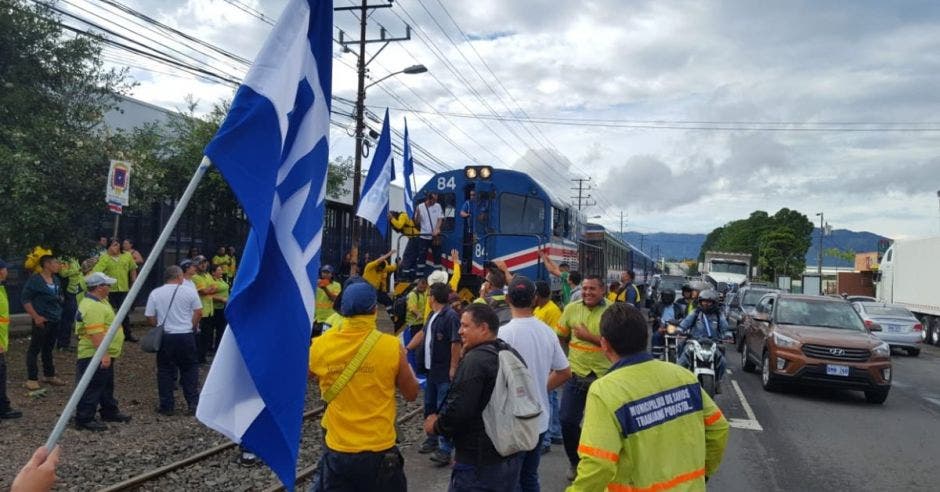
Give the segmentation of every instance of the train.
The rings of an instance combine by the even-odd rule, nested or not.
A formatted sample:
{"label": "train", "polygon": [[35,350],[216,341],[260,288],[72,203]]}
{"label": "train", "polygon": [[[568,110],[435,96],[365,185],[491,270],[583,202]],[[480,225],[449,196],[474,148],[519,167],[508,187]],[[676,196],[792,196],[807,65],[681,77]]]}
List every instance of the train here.
{"label": "train", "polygon": [[[487,166],[469,166],[436,174],[417,191],[416,198],[437,192],[444,215],[441,233],[441,258],[437,261],[450,271],[453,267],[448,254],[453,248],[460,252],[462,276],[458,290],[461,296],[467,298],[476,296],[483,281],[486,264],[502,259],[513,273],[535,280],[549,281],[553,291],[558,292],[561,287],[559,278],[550,275],[539,253],[543,250],[554,263],[567,263],[571,269],[607,280],[618,279],[622,270],[633,269],[637,276],[637,283],[644,283],[656,273],[656,262],[628,243],[615,236],[598,224],[589,223],[580,211],[549,191],[529,175],[518,171]],[[471,199],[471,191],[476,193],[473,202],[475,214],[465,218],[459,213],[465,203]]]}

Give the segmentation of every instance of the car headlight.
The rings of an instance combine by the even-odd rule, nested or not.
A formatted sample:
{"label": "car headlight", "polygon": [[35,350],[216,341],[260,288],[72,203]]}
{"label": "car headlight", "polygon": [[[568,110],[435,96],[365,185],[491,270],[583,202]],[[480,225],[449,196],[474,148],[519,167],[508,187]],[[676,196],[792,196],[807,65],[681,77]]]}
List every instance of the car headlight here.
{"label": "car headlight", "polygon": [[886,343],[882,342],[882,343],[875,347],[872,351],[872,355],[875,357],[890,357],[890,346]]}
{"label": "car headlight", "polygon": [[781,348],[792,349],[798,348],[802,344],[797,340],[792,338],[781,334],[774,331],[773,335],[773,339],[776,346]]}

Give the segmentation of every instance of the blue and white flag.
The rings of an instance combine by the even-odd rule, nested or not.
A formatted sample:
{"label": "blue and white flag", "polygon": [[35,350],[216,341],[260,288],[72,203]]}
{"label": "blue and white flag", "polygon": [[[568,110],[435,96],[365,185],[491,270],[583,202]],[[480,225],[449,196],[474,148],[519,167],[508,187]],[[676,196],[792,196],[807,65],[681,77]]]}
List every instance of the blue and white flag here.
{"label": "blue and white flag", "polygon": [[205,382],[196,414],[200,421],[246,447],[266,462],[288,488],[293,490],[307,383],[307,362],[321,247],[328,164],[328,142],[330,115],[333,11],[331,0],[290,0],[237,92],[228,115],[205,152],[229,184],[249,218],[251,227],[226,311],[228,326]]}
{"label": "blue and white flag", "polygon": [[389,113],[387,108],[385,115],[382,131],[376,146],[372,161],[362,192],[357,212],[357,216],[361,217],[375,225],[383,237],[387,236],[389,222],[388,217],[389,191],[391,181],[395,179],[395,174],[392,156],[392,149],[389,125]]}
{"label": "blue and white flag", "polygon": [[409,217],[414,218],[414,191],[412,187],[414,171],[413,159],[407,124],[407,120],[405,117],[404,122],[404,135],[403,154],[404,194],[404,204]]}

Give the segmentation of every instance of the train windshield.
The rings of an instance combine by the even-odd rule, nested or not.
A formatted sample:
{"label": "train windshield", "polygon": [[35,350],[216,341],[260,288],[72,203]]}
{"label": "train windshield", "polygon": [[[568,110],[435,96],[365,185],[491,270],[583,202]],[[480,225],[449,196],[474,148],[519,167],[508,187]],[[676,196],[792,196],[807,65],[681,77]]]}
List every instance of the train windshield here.
{"label": "train windshield", "polygon": [[507,193],[501,193],[499,204],[500,231],[505,234],[542,234],[545,221],[545,206],[544,201],[536,197]]}

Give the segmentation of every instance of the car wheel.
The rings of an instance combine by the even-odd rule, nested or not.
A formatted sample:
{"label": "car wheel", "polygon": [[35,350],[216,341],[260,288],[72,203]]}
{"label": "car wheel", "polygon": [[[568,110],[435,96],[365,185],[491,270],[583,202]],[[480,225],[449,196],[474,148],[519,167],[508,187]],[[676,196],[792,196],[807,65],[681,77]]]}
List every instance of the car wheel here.
{"label": "car wheel", "polygon": [[742,370],[746,372],[755,372],[756,367],[755,363],[749,360],[747,346],[743,346],[741,353],[742,355],[741,362]]}
{"label": "car wheel", "polygon": [[884,389],[882,390],[869,390],[865,392],[866,401],[873,404],[883,404],[886,400],[890,389]]}
{"label": "car wheel", "polygon": [[775,391],[777,387],[771,368],[770,362],[769,353],[765,351],[762,358],[761,377],[763,389],[767,391]]}
{"label": "car wheel", "polygon": [[920,349],[918,348],[910,348],[906,349],[909,356],[914,357],[918,357],[920,353]]}
{"label": "car wheel", "polygon": [[737,337],[737,348],[738,352],[743,353],[744,353],[745,347],[745,340],[743,334],[739,334]]}
{"label": "car wheel", "polygon": [[715,394],[716,385],[715,376],[708,374],[700,374],[699,379],[700,383],[703,389],[710,397],[714,398]]}
{"label": "car wheel", "polygon": [[933,322],[935,323],[931,323],[930,336],[930,343],[933,345],[940,345],[940,327],[937,322]]}

